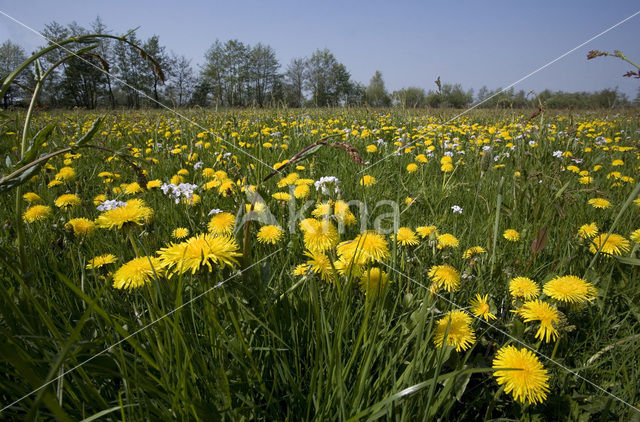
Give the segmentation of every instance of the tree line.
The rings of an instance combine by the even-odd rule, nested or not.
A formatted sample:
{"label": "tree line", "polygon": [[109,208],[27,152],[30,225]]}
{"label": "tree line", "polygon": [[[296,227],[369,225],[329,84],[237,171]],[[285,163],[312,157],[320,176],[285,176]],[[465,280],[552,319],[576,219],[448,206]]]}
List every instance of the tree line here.
{"label": "tree line", "polygon": [[[608,108],[632,105],[623,93],[610,89],[592,93],[586,92],[572,93],[546,90],[539,93],[526,93],[522,91],[481,88],[474,97],[474,90],[466,90],[459,84],[441,83],[439,77],[430,91],[416,86],[388,92],[381,72],[376,71],[367,85],[354,81],[346,67],[327,49],[317,49],[308,57],[293,58],[283,69],[272,46],[259,43],[253,46],[237,40],[215,41],[205,53],[203,63],[195,69],[188,57],[167,51],[156,34],[145,40],[138,39],[134,31],[126,38],[145,50],[162,70],[163,77],[153,68],[154,63],[143,59],[138,52],[129,46],[111,39],[102,39],[91,53],[66,61],[54,71],[41,91],[38,106],[53,108],[127,108],[158,107],[160,103],[173,107],[311,107],[360,106],[416,108],[465,108],[475,104],[485,108],[528,108],[543,104],[548,108]],[[50,40],[61,41],[71,36],[111,33],[98,16],[87,28],[74,22],[65,26],[55,22],[46,25],[41,33]],[[31,96],[35,82],[34,68],[21,75],[2,100],[2,107],[23,106]],[[23,48],[7,39],[0,47],[0,82],[28,56]],[[44,56],[41,65],[45,69],[59,62],[67,53],[57,50]],[[632,104],[640,105],[640,91]]]}

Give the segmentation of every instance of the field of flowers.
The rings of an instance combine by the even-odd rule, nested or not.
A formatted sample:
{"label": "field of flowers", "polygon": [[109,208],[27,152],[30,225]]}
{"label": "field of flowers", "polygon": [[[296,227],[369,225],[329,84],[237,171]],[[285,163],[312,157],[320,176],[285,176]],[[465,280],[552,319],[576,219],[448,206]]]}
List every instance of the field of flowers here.
{"label": "field of flowers", "polygon": [[[593,113],[523,115],[508,111],[479,111],[451,121],[448,113],[358,110],[187,112],[185,118],[162,112],[114,112],[107,114],[85,149],[77,144],[101,114],[84,112],[35,113],[29,140],[38,129],[51,127],[45,139],[35,136],[30,149],[43,154],[59,151],[19,185],[1,182],[0,317],[1,419],[120,420],[299,420],[640,420],[640,289],[638,247],[640,240],[640,129],[637,115]],[[5,114],[0,129],[6,176],[20,164],[23,114]]]}

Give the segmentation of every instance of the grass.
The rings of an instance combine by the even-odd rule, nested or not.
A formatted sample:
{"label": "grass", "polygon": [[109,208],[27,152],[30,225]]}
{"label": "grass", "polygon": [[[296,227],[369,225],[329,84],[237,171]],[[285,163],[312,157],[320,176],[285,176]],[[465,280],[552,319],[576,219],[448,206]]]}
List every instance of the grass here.
{"label": "grass", "polygon": [[[191,111],[188,116],[221,137],[222,141],[171,115],[159,112],[115,113],[107,116],[103,131],[91,143],[131,154],[150,179],[167,181],[181,169],[189,169],[185,181],[200,185],[198,205],[177,204],[156,189],[137,194],[155,211],[154,221],[131,231],[140,255],[151,255],[171,241],[172,229],[185,226],[193,234],[205,232],[212,207],[235,213],[248,201],[240,185],[255,184],[281,227],[287,228],[290,209],[271,197],[282,175],[260,183],[272,170],[250,156],[274,165],[329,134],[356,147],[366,162],[375,163],[395,151],[394,140],[414,149],[371,166],[364,172],[343,152],[325,146],[301,162],[300,177],[316,180],[329,175],[339,178],[342,198],[366,202],[369,225],[392,207],[375,205],[379,200],[398,203],[400,226],[436,225],[439,233],[452,233],[461,241],[458,249],[440,249],[428,238],[413,248],[398,246],[388,237],[391,256],[383,266],[391,281],[385,295],[375,300],[363,294],[356,277],[342,277],[332,285],[313,275],[292,276],[293,267],[306,261],[301,232],[287,233],[278,245],[266,246],[254,240],[260,223],[250,225],[244,266],[155,278],[148,286],[133,290],[114,290],[109,273],[136,256],[129,238],[122,232],[98,229],[92,237],[78,237],[63,227],[70,218],[99,216],[92,199],[100,193],[121,201],[133,197],[112,192],[114,187],[137,180],[131,166],[102,152],[81,149],[80,156],[55,157],[37,179],[22,185],[22,192],[36,192],[48,206],[65,191],[79,194],[83,205],[65,212],[54,207],[52,219],[25,225],[28,273],[20,274],[15,244],[15,190],[2,194],[0,331],[1,402],[3,419],[208,420],[212,419],[321,420],[489,420],[497,418],[559,420],[637,420],[639,413],[640,310],[637,266],[601,254],[589,265],[594,256],[576,233],[581,225],[595,221],[603,234],[612,229],[626,238],[638,227],[638,206],[634,204],[620,212],[638,182],[606,177],[614,170],[634,178],[639,167],[638,124],[633,115],[606,116],[585,112],[570,116],[544,114],[532,121],[510,111],[477,111],[442,127],[438,125],[454,115],[442,110],[432,117],[409,111],[334,110],[246,111],[211,112]],[[582,275],[599,289],[598,299],[581,306],[557,305],[562,313],[557,342],[541,343],[534,337],[537,324],[522,322],[515,314],[507,283],[515,276],[529,276],[541,286],[555,275]],[[497,349],[520,340],[579,375],[582,379],[543,358],[551,392],[544,404],[522,405],[500,390],[490,370]],[[443,312],[466,307],[477,293],[489,295],[496,328],[474,320],[477,342],[466,351],[434,346],[433,331]],[[34,128],[55,120],[57,128],[46,149],[66,146],[89,128],[96,115],[84,112],[54,112],[34,116]],[[466,275],[458,292],[429,294],[428,268],[447,263]],[[230,196],[200,189],[207,179],[192,166],[198,161],[215,170],[225,170],[237,186]],[[15,159],[22,115],[8,115],[0,131],[0,152]],[[87,259],[105,253],[115,254],[119,261],[109,269],[86,270]],[[65,164],[75,168],[76,178],[57,187],[46,186]],[[427,150],[424,140],[433,140],[433,155],[412,174],[405,167]],[[461,147],[452,146],[454,172],[440,171],[446,140]],[[477,244],[489,252],[472,261],[461,258],[463,251]],[[346,229],[339,239],[353,239],[364,217],[353,208],[359,223]],[[597,210],[586,203],[592,197],[606,197],[613,206]],[[569,165],[588,171],[594,182],[584,186]],[[521,240],[512,244],[501,236],[506,228],[517,229]],[[483,158],[477,139],[486,139],[494,159]],[[375,176],[377,183],[367,189],[358,183],[363,174]],[[556,150],[571,152],[582,163],[552,156]],[[379,138],[387,142],[375,154],[364,151]],[[104,184],[101,171],[118,173],[120,178]],[[546,227],[546,241],[531,245]],[[327,200],[312,188],[310,199]],[[451,212],[454,204],[463,208],[462,215]],[[236,236],[243,251],[244,230]],[[623,159],[624,166],[612,166],[613,159]],[[584,379],[610,392],[617,400]],[[408,206],[405,197],[418,198]]]}

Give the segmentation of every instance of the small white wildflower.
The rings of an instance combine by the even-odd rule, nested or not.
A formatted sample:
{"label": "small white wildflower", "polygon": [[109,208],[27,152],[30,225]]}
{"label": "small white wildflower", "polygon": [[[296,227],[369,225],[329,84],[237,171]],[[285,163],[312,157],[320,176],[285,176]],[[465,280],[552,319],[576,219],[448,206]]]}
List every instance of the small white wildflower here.
{"label": "small white wildflower", "polygon": [[451,208],[453,213],[462,214],[463,212],[463,208],[457,205],[453,205]]}
{"label": "small white wildflower", "polygon": [[114,200],[106,200],[97,206],[97,210],[101,212],[121,207],[127,205],[127,203],[125,202]]}

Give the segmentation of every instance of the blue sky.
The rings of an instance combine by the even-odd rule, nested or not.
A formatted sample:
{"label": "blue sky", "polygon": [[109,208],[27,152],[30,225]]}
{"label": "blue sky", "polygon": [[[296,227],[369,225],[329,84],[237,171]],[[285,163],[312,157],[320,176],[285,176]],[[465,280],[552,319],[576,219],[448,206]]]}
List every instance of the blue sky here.
{"label": "blue sky", "polygon": [[[156,33],[167,48],[192,59],[195,66],[202,61],[204,53],[214,40],[238,39],[249,44],[260,42],[273,46],[283,69],[292,58],[308,56],[317,48],[328,48],[350,71],[354,80],[367,84],[375,70],[381,70],[389,91],[410,85],[432,89],[437,75],[445,82],[459,83],[476,91],[483,85],[494,88],[507,86],[623,19],[640,10],[638,1],[540,1],[536,2],[490,1],[429,2],[425,1],[258,1],[157,1],[142,0],[82,1],[0,0],[0,10],[38,30],[52,20],[65,24],[75,21],[86,26],[98,15],[115,34],[139,26],[138,35],[144,39]],[[515,86],[516,90],[541,90],[590,91],[617,87],[632,98],[637,94],[640,81],[621,77],[631,66],[615,58],[603,58],[587,61],[586,54],[590,49],[619,50],[640,62],[640,14],[625,23]],[[31,51],[44,42],[38,36],[0,15],[0,41],[10,39]]]}

